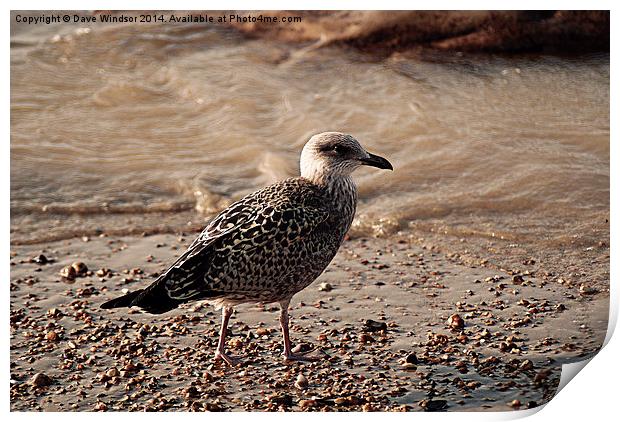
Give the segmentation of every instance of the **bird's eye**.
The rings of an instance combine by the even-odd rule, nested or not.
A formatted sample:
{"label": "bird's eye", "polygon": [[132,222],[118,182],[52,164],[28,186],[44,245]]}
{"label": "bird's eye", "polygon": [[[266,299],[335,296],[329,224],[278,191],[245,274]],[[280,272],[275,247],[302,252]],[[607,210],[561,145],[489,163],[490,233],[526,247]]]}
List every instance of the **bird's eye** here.
{"label": "bird's eye", "polygon": [[347,148],[341,145],[336,145],[333,147],[333,151],[337,153],[337,154],[341,154],[345,152],[347,149]]}

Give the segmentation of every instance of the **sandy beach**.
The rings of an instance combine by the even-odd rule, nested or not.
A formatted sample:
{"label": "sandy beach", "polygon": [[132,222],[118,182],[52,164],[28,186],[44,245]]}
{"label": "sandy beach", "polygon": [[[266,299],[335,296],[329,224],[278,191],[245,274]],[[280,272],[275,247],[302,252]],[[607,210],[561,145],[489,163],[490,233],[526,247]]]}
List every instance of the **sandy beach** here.
{"label": "sandy beach", "polygon": [[[608,270],[609,249],[603,244],[586,252],[590,267],[554,269],[552,260],[518,251],[509,255],[500,250],[502,242],[495,241],[499,254],[478,255],[482,248],[461,243],[461,248],[402,232],[387,239],[358,238],[346,241],[327,271],[312,285],[294,297],[291,304],[293,344],[299,349],[325,356],[319,362],[284,364],[275,306],[239,306],[232,319],[228,348],[245,364],[231,368],[213,360],[220,315],[204,303],[192,304],[160,316],[125,310],[103,311],[98,306],[124,289],[143,287],[190,243],[193,234],[134,237],[101,237],[70,240],[45,245],[13,246],[11,260],[11,409],[56,411],[173,410],[362,410],[366,411],[507,410],[539,406],[553,397],[560,377],[560,364],[593,355],[601,345],[606,332],[609,295],[605,282],[595,283],[595,272]],[[70,281],[59,274],[62,268],[75,262],[85,263],[89,272]],[[50,263],[31,262],[42,254]]]}

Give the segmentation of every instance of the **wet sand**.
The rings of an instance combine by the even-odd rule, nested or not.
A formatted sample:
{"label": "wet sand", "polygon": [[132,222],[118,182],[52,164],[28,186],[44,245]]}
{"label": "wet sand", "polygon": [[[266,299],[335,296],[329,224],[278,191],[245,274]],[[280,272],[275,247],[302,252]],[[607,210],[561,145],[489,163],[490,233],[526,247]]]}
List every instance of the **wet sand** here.
{"label": "wet sand", "polygon": [[[291,301],[292,345],[325,358],[313,363],[283,363],[276,305],[247,305],[238,307],[232,319],[228,347],[232,355],[242,356],[243,366],[229,367],[213,361],[220,316],[208,304],[190,304],[159,317],[125,309],[102,311],[98,305],[126,290],[145,286],[189,245],[195,234],[124,237],[104,236],[11,247],[11,411],[74,411],[157,410],[182,411],[305,410],[363,411],[508,410],[539,406],[553,397],[560,377],[560,364],[595,354],[605,337],[609,298],[609,239],[573,255],[537,256],[534,250],[497,239],[475,242],[416,230],[385,239],[357,238],[346,241],[325,274]],[[84,262],[90,272],[71,281],[58,275],[62,268],[75,262]],[[42,253],[51,263],[30,262]]]}

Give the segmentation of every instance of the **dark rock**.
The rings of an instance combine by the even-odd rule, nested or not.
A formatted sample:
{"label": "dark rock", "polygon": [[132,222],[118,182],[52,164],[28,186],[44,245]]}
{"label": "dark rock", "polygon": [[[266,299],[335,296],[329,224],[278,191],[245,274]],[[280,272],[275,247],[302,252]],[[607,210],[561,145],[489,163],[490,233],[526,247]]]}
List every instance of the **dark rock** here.
{"label": "dark rock", "polygon": [[32,261],[37,264],[42,265],[44,265],[50,262],[50,261],[45,255],[41,254],[40,255],[34,258],[33,259]]}
{"label": "dark rock", "polygon": [[365,321],[364,328],[365,331],[372,332],[383,331],[387,331],[387,324],[384,322],[378,322],[370,319]]}
{"label": "dark rock", "polygon": [[419,364],[419,361],[416,354],[415,353],[411,353],[406,357],[405,362],[407,363],[416,365]]}
{"label": "dark rock", "polygon": [[424,400],[424,401],[420,403],[420,405],[424,410],[429,412],[442,411],[447,409],[448,405],[446,400]]}

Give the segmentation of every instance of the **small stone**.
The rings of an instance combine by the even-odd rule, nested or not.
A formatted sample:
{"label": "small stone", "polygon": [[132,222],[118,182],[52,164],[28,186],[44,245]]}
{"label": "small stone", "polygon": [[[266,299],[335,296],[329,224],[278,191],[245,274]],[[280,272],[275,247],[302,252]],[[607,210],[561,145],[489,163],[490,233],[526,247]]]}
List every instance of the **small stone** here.
{"label": "small stone", "polygon": [[445,410],[448,406],[446,400],[425,400],[419,404],[426,411],[432,412]]}
{"label": "small stone", "polygon": [[263,336],[271,334],[270,333],[270,331],[268,329],[264,328],[259,328],[256,330],[256,334],[259,336]]}
{"label": "small stone", "polygon": [[61,269],[60,274],[62,277],[68,280],[73,280],[75,279],[77,274],[73,266],[66,266]]}
{"label": "small stone", "polygon": [[360,343],[371,343],[375,341],[375,339],[370,335],[366,333],[362,333],[358,335],[358,339]]}
{"label": "small stone", "polygon": [[59,317],[63,315],[61,311],[56,308],[50,308],[47,313],[49,315],[47,316],[55,317]]}
{"label": "small stone", "polygon": [[106,372],[106,376],[110,378],[118,377],[120,375],[119,371],[115,368],[111,368]]}
{"label": "small stone", "polygon": [[240,349],[242,346],[243,348],[243,342],[241,339],[237,338],[232,338],[234,339],[229,340],[229,346],[234,349]]}
{"label": "small stone", "polygon": [[310,408],[316,405],[316,400],[310,399],[306,399],[308,400],[300,400],[298,403],[300,408],[304,409],[309,408]]}
{"label": "small stone", "polygon": [[365,412],[371,412],[375,410],[372,404],[370,403],[366,403],[362,406],[362,410]]}
{"label": "small stone", "polygon": [[97,402],[94,407],[94,410],[97,411],[105,411],[107,410],[107,406],[105,403],[101,402]]}
{"label": "small stone", "polygon": [[308,388],[309,384],[309,383],[307,379],[304,375],[300,373],[297,378],[294,385],[295,385],[295,387],[301,390]]}
{"label": "small stone", "polygon": [[387,331],[387,324],[384,322],[379,322],[369,319],[365,321],[364,328],[365,331],[373,332],[382,331]]}
{"label": "small stone", "polygon": [[566,311],[566,307],[565,305],[560,303],[561,304],[556,305],[555,310],[556,313],[559,313],[564,311],[565,309]]}
{"label": "small stone", "polygon": [[33,386],[38,387],[42,387],[50,385],[53,382],[51,378],[45,374],[41,373],[37,373],[32,377],[30,382]]}
{"label": "small stone", "polygon": [[47,257],[45,255],[41,254],[39,255],[33,259],[33,262],[38,264],[40,265],[44,265],[48,263],[49,261]]}
{"label": "small stone", "polygon": [[109,269],[104,267],[104,268],[99,269],[96,273],[97,276],[99,277],[103,277],[107,276],[110,272],[110,270]]}
{"label": "small stone", "polygon": [[520,285],[523,284],[524,280],[522,276],[520,275],[514,275],[512,279],[512,283],[516,285]]}
{"label": "small stone", "polygon": [[450,328],[456,330],[461,330],[463,329],[465,324],[463,319],[457,314],[454,314],[449,317],[447,322]]}
{"label": "small stone", "polygon": [[532,361],[525,359],[527,360],[522,361],[520,365],[519,364],[520,369],[524,370],[528,370],[532,369],[534,365],[533,365]]}
{"label": "small stone", "polygon": [[410,364],[414,364],[414,365],[419,363],[419,361],[415,353],[414,354],[413,352],[406,356],[405,362]]}
{"label": "small stone", "polygon": [[597,293],[598,291],[596,288],[590,287],[584,284],[581,284],[579,288],[579,293],[583,295],[591,295]]}
{"label": "small stone", "polygon": [[85,275],[88,271],[88,269],[85,263],[81,262],[75,262],[70,266],[75,270],[76,276],[81,276]]}
{"label": "small stone", "polygon": [[516,399],[511,402],[510,401],[510,406],[514,408],[519,408],[521,406],[521,402],[518,400]]}
{"label": "small stone", "polygon": [[519,350],[517,345],[514,343],[510,341],[505,341],[501,343],[500,344],[499,348],[501,352],[510,352],[514,350],[518,351]]}
{"label": "small stone", "polygon": [[49,331],[46,335],[46,339],[53,342],[57,341],[59,337],[57,333],[54,331]]}
{"label": "small stone", "polygon": [[333,290],[333,286],[331,284],[324,282],[320,284],[318,290],[321,291],[329,292],[329,291]]}
{"label": "small stone", "polygon": [[299,343],[299,344],[294,347],[293,347],[291,351],[294,353],[303,353],[301,354],[308,352],[312,350],[312,348],[309,344],[305,343]]}

